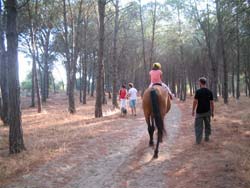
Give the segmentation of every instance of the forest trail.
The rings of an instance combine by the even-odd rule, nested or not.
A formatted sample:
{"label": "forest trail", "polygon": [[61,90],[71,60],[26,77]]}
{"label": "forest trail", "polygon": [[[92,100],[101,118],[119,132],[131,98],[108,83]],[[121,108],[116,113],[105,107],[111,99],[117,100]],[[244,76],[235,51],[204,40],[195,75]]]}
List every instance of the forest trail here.
{"label": "forest trail", "polygon": [[[147,127],[139,103],[138,107],[139,111],[136,117],[129,114],[125,118],[117,116],[111,120],[91,123],[87,125],[83,130],[85,135],[80,142],[72,143],[71,150],[63,155],[42,165],[36,167],[28,173],[17,178],[11,184],[3,186],[6,188],[34,188],[43,187],[50,188],[54,187],[73,188],[115,188],[126,187],[137,188],[141,187],[145,188],[150,187],[166,187],[165,177],[164,173],[171,155],[171,147],[175,140],[179,127],[181,113],[177,105],[173,104],[171,111],[166,117],[166,124],[167,136],[164,141],[160,146],[159,158],[152,161],[153,149],[148,146],[148,139]],[[94,135],[87,134],[94,131]]]}
{"label": "forest trail", "polygon": [[[0,188],[7,188],[107,188],[224,188],[250,188],[250,182],[250,119],[249,98],[243,98],[240,102],[231,98],[230,105],[224,105],[222,100],[216,103],[216,109],[215,117],[212,121],[212,133],[210,142],[203,142],[199,145],[195,145],[194,129],[193,125],[194,119],[191,114],[192,97],[185,102],[175,100],[170,112],[165,118],[167,135],[160,146],[159,158],[152,161],[153,149],[147,146],[149,140],[146,125],[141,108],[141,104],[138,104],[138,113],[136,117],[130,115],[122,117],[114,111],[110,111],[111,104],[104,106],[107,116],[99,119],[93,118],[93,100],[88,102],[87,106],[78,105],[78,112],[74,115],[69,115],[56,96],[57,100],[52,99],[47,105],[45,111],[41,114],[37,114],[34,109],[24,109],[23,122],[27,151],[15,156],[8,156],[8,144],[4,142],[0,148]],[[1,134],[4,141],[8,139],[7,128],[1,127]]]}

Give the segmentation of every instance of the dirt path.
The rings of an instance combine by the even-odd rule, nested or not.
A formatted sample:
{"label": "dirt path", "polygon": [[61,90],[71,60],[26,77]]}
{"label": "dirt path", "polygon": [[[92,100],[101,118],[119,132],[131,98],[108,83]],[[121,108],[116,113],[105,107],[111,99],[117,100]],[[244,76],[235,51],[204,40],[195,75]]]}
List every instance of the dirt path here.
{"label": "dirt path", "polygon": [[73,188],[107,188],[111,187],[115,188],[126,187],[136,188],[143,187],[166,187],[164,175],[164,170],[167,166],[167,162],[171,157],[171,147],[174,143],[177,132],[180,119],[180,111],[176,105],[173,106],[165,121],[166,121],[168,135],[166,140],[160,146],[159,158],[152,161],[153,149],[148,147],[148,137],[147,129],[142,112],[140,110],[137,117],[130,116],[123,118],[117,116],[112,120],[94,122],[87,125],[85,129],[80,131],[84,131],[82,140],[77,142],[72,142],[71,150],[67,152],[63,155],[55,159],[37,167],[27,174],[23,175],[4,187],[9,188],[34,188],[43,187],[50,188],[54,187]]}

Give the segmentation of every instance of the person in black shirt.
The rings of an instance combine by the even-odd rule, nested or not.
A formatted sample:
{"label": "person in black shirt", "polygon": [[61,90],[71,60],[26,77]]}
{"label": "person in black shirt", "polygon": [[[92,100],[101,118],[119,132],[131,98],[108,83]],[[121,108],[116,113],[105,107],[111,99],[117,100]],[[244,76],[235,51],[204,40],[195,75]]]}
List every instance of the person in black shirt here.
{"label": "person in black shirt", "polygon": [[[195,127],[196,143],[199,144],[201,143],[203,131],[203,121],[205,124],[205,141],[209,141],[209,137],[211,134],[211,128],[210,119],[211,115],[213,118],[214,114],[214,109],[213,96],[212,92],[208,89],[206,87],[206,78],[202,77],[199,80],[200,85],[200,89],[197,90],[195,94],[192,111],[192,116],[195,116]],[[196,115],[195,115],[195,109],[196,111]]]}

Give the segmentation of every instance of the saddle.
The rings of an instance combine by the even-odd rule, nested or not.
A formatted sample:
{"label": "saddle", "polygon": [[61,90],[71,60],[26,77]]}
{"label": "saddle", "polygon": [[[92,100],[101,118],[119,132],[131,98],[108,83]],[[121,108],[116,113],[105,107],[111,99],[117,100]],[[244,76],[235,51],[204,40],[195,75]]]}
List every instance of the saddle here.
{"label": "saddle", "polygon": [[162,86],[162,83],[154,83],[152,86],[152,87],[155,86]]}

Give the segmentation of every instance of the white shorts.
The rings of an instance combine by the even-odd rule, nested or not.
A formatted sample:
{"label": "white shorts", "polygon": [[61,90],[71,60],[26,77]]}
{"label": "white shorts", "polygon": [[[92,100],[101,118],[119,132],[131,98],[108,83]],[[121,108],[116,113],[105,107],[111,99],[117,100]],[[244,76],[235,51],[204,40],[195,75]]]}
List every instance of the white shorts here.
{"label": "white shorts", "polygon": [[126,108],[126,99],[120,99],[120,108]]}
{"label": "white shorts", "polygon": [[[163,83],[161,83],[163,88],[171,95],[172,95],[172,93],[170,89],[166,84],[162,82]],[[153,84],[152,82],[149,86],[149,88],[153,86]]]}

